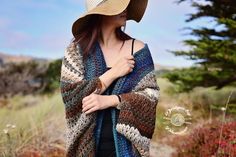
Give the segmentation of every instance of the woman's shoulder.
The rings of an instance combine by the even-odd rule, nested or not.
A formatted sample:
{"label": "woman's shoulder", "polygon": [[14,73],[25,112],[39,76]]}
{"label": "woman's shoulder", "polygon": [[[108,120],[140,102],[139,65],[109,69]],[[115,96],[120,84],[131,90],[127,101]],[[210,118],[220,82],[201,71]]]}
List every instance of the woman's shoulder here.
{"label": "woman's shoulder", "polygon": [[66,46],[65,51],[65,53],[71,53],[72,54],[81,53],[81,49],[79,43],[74,41],[70,41]]}
{"label": "woman's shoulder", "polygon": [[[138,39],[135,39],[134,41],[133,50],[133,54],[140,52],[140,51],[145,49],[146,47],[147,49],[147,44],[142,41]],[[132,44],[133,39],[129,39],[128,42],[128,44],[131,48]]]}

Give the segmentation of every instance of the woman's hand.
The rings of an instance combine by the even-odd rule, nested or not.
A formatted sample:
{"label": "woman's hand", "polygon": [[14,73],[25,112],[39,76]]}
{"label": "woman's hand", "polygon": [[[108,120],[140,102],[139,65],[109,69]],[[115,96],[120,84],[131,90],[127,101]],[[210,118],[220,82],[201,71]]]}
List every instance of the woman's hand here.
{"label": "woman's hand", "polygon": [[88,114],[95,111],[100,110],[106,109],[106,108],[115,106],[119,100],[118,100],[117,96],[113,95],[102,95],[91,93],[93,94],[91,94],[87,96],[82,99],[82,112],[85,112],[85,114]]}
{"label": "woman's hand", "polygon": [[121,77],[128,74],[129,73],[133,71],[134,65],[135,63],[133,55],[128,55],[121,57],[114,65],[111,70],[113,70],[115,74],[117,77]]}

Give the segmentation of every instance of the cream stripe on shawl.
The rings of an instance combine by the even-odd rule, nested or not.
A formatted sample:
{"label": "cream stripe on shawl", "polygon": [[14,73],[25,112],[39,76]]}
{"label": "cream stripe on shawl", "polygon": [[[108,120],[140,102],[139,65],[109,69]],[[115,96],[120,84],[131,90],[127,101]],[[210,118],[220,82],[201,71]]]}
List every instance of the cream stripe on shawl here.
{"label": "cream stripe on shawl", "polygon": [[[96,77],[91,80],[84,80],[84,67],[79,47],[72,42],[66,49],[62,64],[61,73],[61,89],[63,101],[65,105],[67,126],[66,137],[66,143],[67,157],[82,156],[80,157],[94,156],[95,144],[95,140],[93,136],[93,130],[95,126],[95,113],[87,115],[81,112],[82,108],[82,99],[93,92],[97,87],[97,85],[100,80]],[[157,105],[159,97],[159,88],[157,84],[154,68],[153,67],[152,71],[142,78],[132,91],[128,93],[124,93],[120,94],[121,98],[121,103],[119,103],[120,111],[118,122],[116,126],[116,130],[132,142],[132,144],[138,151],[142,157],[148,157],[149,155],[150,138],[151,138],[155,128],[156,105]]]}

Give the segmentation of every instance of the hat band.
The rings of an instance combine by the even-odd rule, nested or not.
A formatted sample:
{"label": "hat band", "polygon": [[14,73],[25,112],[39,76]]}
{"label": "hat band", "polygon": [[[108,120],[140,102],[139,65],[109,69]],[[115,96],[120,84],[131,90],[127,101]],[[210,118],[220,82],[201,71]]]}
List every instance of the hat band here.
{"label": "hat band", "polygon": [[86,7],[88,12],[89,11],[100,5],[106,1],[108,0],[87,0],[86,3]]}

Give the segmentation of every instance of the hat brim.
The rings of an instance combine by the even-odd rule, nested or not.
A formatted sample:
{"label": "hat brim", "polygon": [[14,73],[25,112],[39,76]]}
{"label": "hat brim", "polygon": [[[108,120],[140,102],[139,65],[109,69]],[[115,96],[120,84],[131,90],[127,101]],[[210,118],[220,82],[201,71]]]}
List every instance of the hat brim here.
{"label": "hat brim", "polygon": [[144,14],[147,7],[148,1],[149,0],[131,0],[129,5],[128,8],[128,15],[127,20],[135,20],[136,22],[140,22],[140,21],[142,18]]}
{"label": "hat brim", "polygon": [[141,19],[145,11],[147,5],[147,1],[149,0],[108,0],[91,10],[82,15],[73,23],[72,28],[72,33],[75,37],[76,36],[78,31],[79,31],[85,26],[86,22],[88,19],[89,15],[95,14],[104,15],[116,15],[122,13],[128,6],[128,11],[127,20],[133,19],[134,20],[138,23]]}

